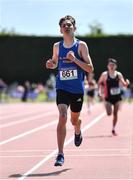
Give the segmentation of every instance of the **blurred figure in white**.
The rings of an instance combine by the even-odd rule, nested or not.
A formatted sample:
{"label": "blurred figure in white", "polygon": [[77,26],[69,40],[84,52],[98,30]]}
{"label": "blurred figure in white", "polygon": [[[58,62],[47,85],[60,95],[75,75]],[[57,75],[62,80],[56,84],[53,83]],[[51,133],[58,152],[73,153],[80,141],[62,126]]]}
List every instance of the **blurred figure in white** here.
{"label": "blurred figure in white", "polygon": [[85,84],[86,90],[87,100],[88,112],[90,113],[92,110],[92,105],[94,104],[94,100],[96,95],[97,84],[95,79],[94,78],[94,73],[88,73],[86,77],[86,86]]}
{"label": "blurred figure in white", "polygon": [[46,86],[45,84],[46,89],[47,99],[49,101],[55,100],[56,96],[55,84],[56,80],[55,75],[54,74],[50,74],[50,75],[47,81],[46,82]]}
{"label": "blurred figure in white", "polygon": [[0,80],[0,102],[3,102],[5,98],[4,97],[6,92],[7,86],[7,85],[1,77]]}

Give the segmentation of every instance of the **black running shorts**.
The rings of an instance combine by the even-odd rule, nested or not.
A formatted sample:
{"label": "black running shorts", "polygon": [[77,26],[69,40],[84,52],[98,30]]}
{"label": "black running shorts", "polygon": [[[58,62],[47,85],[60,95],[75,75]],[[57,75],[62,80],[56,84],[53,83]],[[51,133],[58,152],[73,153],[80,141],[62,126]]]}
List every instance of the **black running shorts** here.
{"label": "black running shorts", "polygon": [[116,96],[118,97],[111,97],[105,98],[105,100],[113,105],[114,105],[118,102],[122,100],[122,97],[120,96]]}
{"label": "black running shorts", "polygon": [[74,112],[80,112],[82,108],[83,102],[83,94],[75,94],[62,90],[57,89],[59,90],[57,90],[56,103],[57,105],[61,104],[65,104],[69,106],[68,107],[70,106],[71,111]]}

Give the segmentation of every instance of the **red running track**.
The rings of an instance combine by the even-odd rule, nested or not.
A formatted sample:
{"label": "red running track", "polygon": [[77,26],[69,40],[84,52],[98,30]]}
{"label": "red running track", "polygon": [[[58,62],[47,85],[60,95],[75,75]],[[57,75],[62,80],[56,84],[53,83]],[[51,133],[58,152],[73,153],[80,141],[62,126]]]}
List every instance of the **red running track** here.
{"label": "red running track", "polygon": [[87,112],[87,106],[85,103],[81,115],[82,121],[83,143],[79,148],[75,147],[73,141],[73,128],[69,120],[67,123],[67,134],[64,151],[65,155],[65,164],[61,167],[54,167],[54,163],[57,152],[56,133],[56,128],[58,120],[58,112],[55,103],[21,103],[19,104],[0,104],[0,179],[16,179],[20,180],[27,179],[33,180],[44,179],[72,180],[76,179],[81,180],[87,179],[90,180],[129,180],[133,179],[133,117],[132,113],[133,109],[133,104],[125,103],[123,104],[119,113],[119,120],[116,129],[118,133],[118,136],[111,136],[112,120],[112,116],[108,116],[105,114],[103,104],[94,104],[91,114]]}

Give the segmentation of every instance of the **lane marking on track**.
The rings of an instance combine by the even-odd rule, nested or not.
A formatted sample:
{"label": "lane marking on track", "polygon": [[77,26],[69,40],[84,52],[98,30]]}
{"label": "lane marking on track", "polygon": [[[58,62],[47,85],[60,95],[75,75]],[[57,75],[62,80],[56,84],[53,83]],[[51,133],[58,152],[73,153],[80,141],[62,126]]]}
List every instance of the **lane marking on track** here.
{"label": "lane marking on track", "polygon": [[[93,149],[89,148],[91,149],[79,149],[78,152],[86,152],[87,150],[87,152],[91,151],[89,152],[93,151],[94,153],[94,151],[98,152],[103,151],[101,152],[106,151],[128,151],[131,149],[127,148],[109,148],[97,149]],[[25,152],[32,152],[30,153],[35,152],[48,152],[53,150],[51,149],[39,149],[41,150],[37,149],[33,150],[27,149],[23,149],[25,150],[0,150],[1,154],[3,152],[7,153],[5,152],[10,153],[15,153],[19,152],[17,153],[22,152],[22,153]],[[65,152],[77,152],[77,150],[75,149],[65,149]]]}
{"label": "lane marking on track", "polygon": [[45,124],[31,130],[26,132],[13,137],[6,140],[0,142],[0,145],[3,145],[10,142],[18,139],[23,137],[32,133],[34,133],[38,131],[46,128],[53,125],[57,124],[58,121],[56,120],[54,121],[53,121],[49,123]]}
{"label": "lane marking on track", "polygon": [[11,114],[2,116],[1,115],[0,120],[5,120],[3,121],[8,120],[12,118],[16,118],[14,117],[18,118],[16,117],[20,118],[18,117],[21,116],[33,115],[33,111],[35,114],[45,113],[41,110],[42,111],[35,111],[33,108],[32,112],[30,109],[30,111],[26,111],[22,110],[24,111],[21,110],[21,112],[12,112]]}
{"label": "lane marking on track", "polygon": [[[70,154],[69,155],[65,154],[65,157],[112,157],[119,156],[117,157],[121,156],[119,157],[124,156],[132,156],[132,154],[128,154],[122,153],[120,154],[76,154],[78,155]],[[0,158],[35,158],[42,157],[43,158],[45,154],[41,155],[13,155],[15,156],[11,155],[7,155],[1,156],[0,154]]]}
{"label": "lane marking on track", "polygon": [[[121,178],[117,179],[119,178],[115,179],[114,178],[112,179],[104,179],[106,178],[102,179],[97,178],[99,179],[94,179],[90,178],[92,179],[77,179],[80,180],[133,180],[133,179],[131,179],[125,178],[127,179],[123,178]],[[68,179],[54,179],[55,180],[66,180]],[[76,179],[71,179],[69,178],[68,180],[78,180]],[[49,180],[51,179],[46,179],[46,178],[43,180]],[[3,179],[6,180],[10,180],[8,179]],[[30,180],[31,180],[31,179],[30,178]],[[52,180],[53,180],[53,179],[52,179]]]}
{"label": "lane marking on track", "polygon": [[[18,120],[8,123],[3,123],[5,124],[0,125],[0,128],[3,128],[11,126],[22,123],[34,120],[38,118],[39,118],[51,115],[56,114],[58,115],[58,113],[56,109],[53,113],[53,111],[51,112],[52,111],[48,112],[43,112],[43,114],[41,114],[38,112],[40,114],[33,117],[23,118],[22,119],[18,121]],[[85,112],[84,110],[83,114]]]}
{"label": "lane marking on track", "polygon": [[24,118],[18,121],[18,120],[13,122],[2,124],[4,125],[0,125],[0,128],[4,128],[10,126],[22,123],[34,120],[40,118],[51,115],[55,114],[59,115],[57,113],[57,111],[53,112],[45,112],[45,113],[30,117],[26,118]]}
{"label": "lane marking on track", "polygon": [[[27,104],[23,103],[25,104],[12,104],[12,108],[11,109],[10,104],[6,104],[6,106],[7,107],[3,108],[5,105],[4,103],[1,107],[1,103],[0,106],[0,107],[2,111],[1,110],[1,115],[0,120],[2,120],[6,118],[14,117],[19,115],[19,116],[21,115],[25,115],[33,112],[38,113],[44,112],[44,110],[51,111],[51,105],[50,107],[48,102],[48,104],[47,104],[43,103],[41,106],[35,103],[36,104],[31,104],[27,103],[29,104],[25,103]],[[49,108],[47,108],[46,109],[46,105],[48,105]],[[41,112],[40,110],[41,108]],[[22,106],[19,106],[20,105]]]}
{"label": "lane marking on track", "polygon": [[[45,123],[44,125],[38,127],[26,132],[13,137],[6,140],[0,142],[0,145],[2,145],[15,140],[23,137],[30,134],[38,131],[42,129],[47,127],[50,125],[47,126],[46,124],[46,127],[45,127]],[[85,110],[84,109],[83,113],[87,112]],[[68,118],[70,118],[70,114],[69,113]],[[49,114],[49,113],[52,114],[50,112],[46,112]],[[39,117],[43,115],[38,115]],[[34,116],[32,119],[33,121]],[[57,119],[56,122],[54,123],[57,123]],[[97,107],[97,105],[94,106]],[[20,122],[15,122],[18,123]],[[47,123],[50,124],[52,123]]]}
{"label": "lane marking on track", "polygon": [[[22,180],[26,178],[26,177],[32,173],[46,162],[50,159],[57,154],[58,150],[59,149],[56,149],[49,154],[43,159],[35,165],[29,170],[25,173],[21,176],[23,177],[18,178],[18,180]],[[103,118],[106,114],[104,111],[103,113],[98,116],[84,127],[83,129],[82,127],[82,132],[85,132],[87,130]],[[65,142],[64,147],[68,145],[73,141],[74,137],[73,136]]]}

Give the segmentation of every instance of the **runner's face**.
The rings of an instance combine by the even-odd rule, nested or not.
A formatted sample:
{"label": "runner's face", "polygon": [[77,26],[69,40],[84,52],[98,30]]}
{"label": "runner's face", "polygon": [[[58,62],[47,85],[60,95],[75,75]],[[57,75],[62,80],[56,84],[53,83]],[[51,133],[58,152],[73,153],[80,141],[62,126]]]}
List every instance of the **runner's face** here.
{"label": "runner's face", "polygon": [[110,62],[107,67],[108,67],[108,70],[115,71],[117,67],[115,63]]}
{"label": "runner's face", "polygon": [[75,27],[73,25],[70,20],[65,20],[61,25],[61,33],[65,34],[63,33],[65,33],[69,34],[74,33],[75,29]]}

